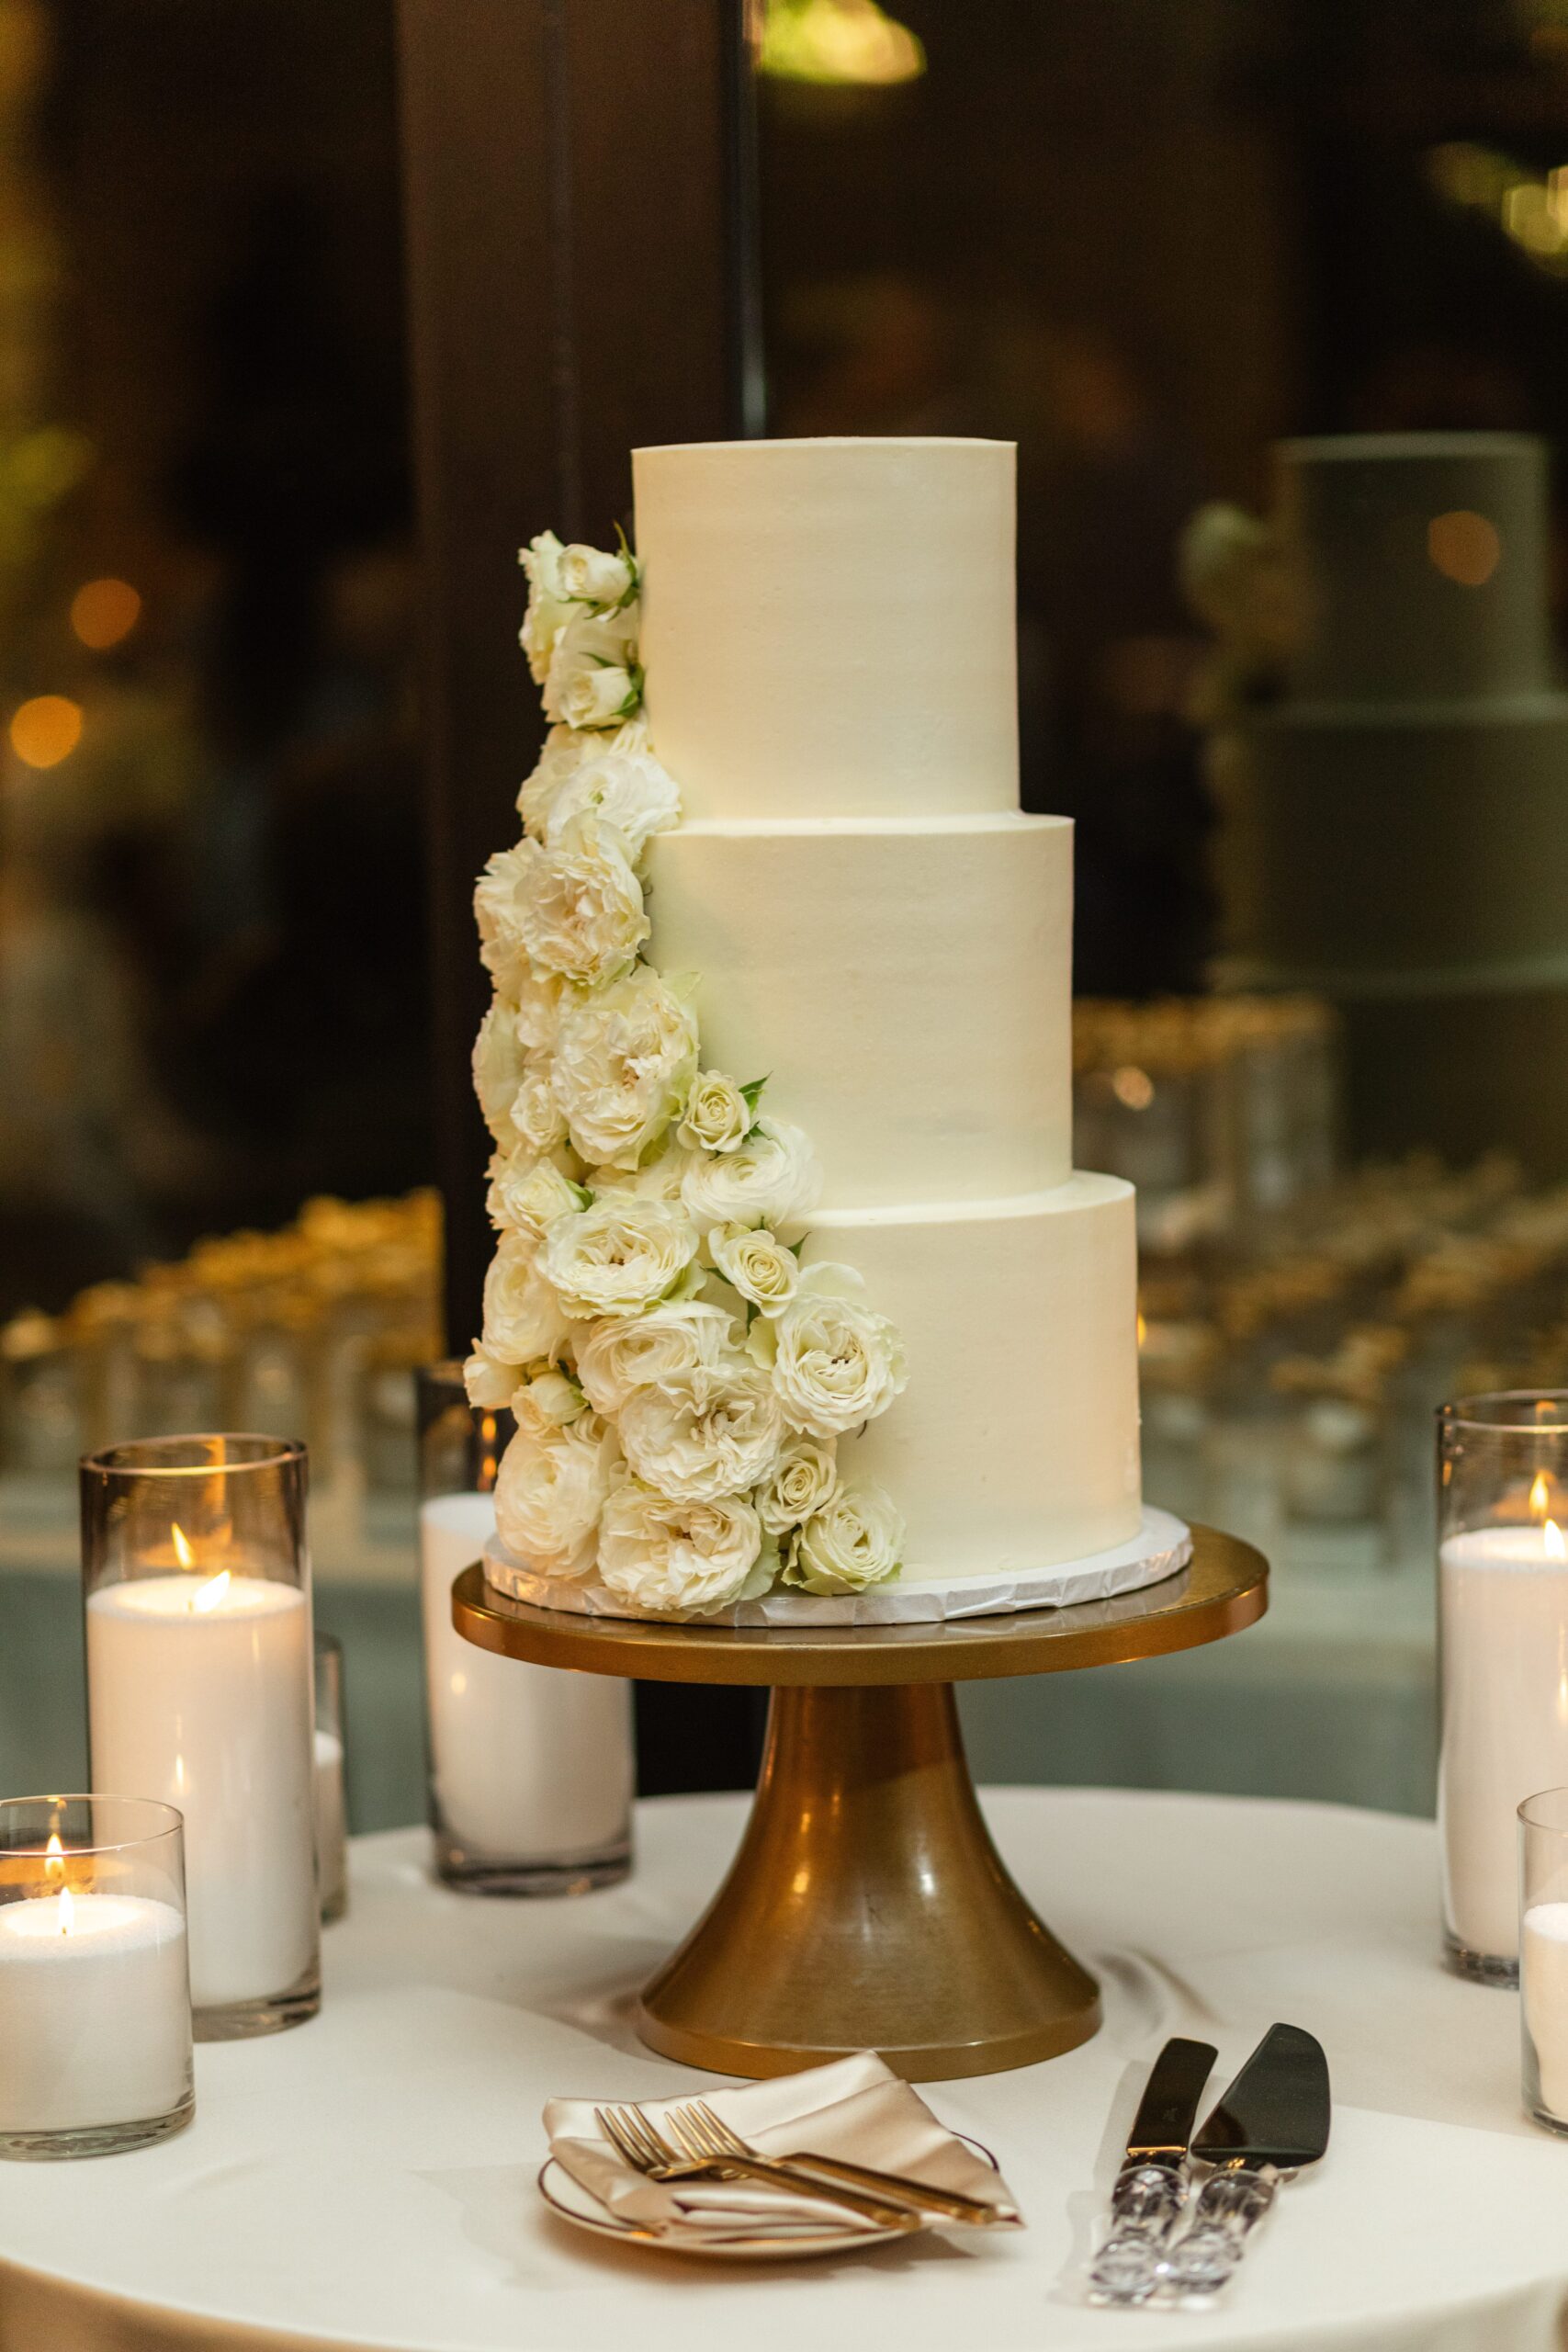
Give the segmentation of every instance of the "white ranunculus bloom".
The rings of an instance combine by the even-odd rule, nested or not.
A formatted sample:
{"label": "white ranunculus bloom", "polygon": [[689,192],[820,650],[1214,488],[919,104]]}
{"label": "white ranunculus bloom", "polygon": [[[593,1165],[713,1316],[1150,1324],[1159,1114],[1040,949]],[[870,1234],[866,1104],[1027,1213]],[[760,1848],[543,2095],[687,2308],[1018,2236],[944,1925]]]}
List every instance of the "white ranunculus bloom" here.
{"label": "white ranunculus bloom", "polygon": [[558,564],[561,592],[568,597],[603,606],[617,605],[635,585],[634,567],[625,555],[601,550],[581,543],[574,543],[562,549]]}
{"label": "white ranunculus bloom", "polygon": [[702,1611],[715,1609],[739,1598],[761,1551],[761,1532],[755,1511],[744,1498],[733,1498],[705,1504],[685,1504],[667,1498],[631,1477],[615,1489],[603,1510],[598,1554],[599,1573],[605,1585],[619,1596],[650,1611]]}
{"label": "white ranunculus bloom", "polygon": [[511,1112],[526,1071],[526,1052],[520,1035],[516,1005],[498,995],[488,1010],[477,1035],[472,1059],[474,1085],[483,1115],[494,1140],[504,1149],[511,1149],[518,1140]]}
{"label": "white ranunculus bloom", "polygon": [[520,1367],[515,1363],[500,1360],[481,1342],[476,1342],[464,1366],[464,1385],[468,1402],[474,1408],[494,1410],[509,1407],[521,1381]]}
{"label": "white ranunculus bloom", "polygon": [[882,1413],[907,1384],[908,1373],[901,1338],[893,1323],[863,1303],[863,1282],[848,1267],[822,1265],[804,1269],[795,1298],[775,1317],[759,1317],[748,1338],[749,1351],[770,1369],[790,1425],[808,1434],[826,1438],[848,1430]]}
{"label": "white ranunculus bloom", "polygon": [[554,1085],[575,1147],[587,1162],[634,1171],[646,1150],[662,1135],[682,1106],[697,1063],[697,1027],[691,1008],[652,970],[639,965],[611,985],[563,1006],[554,1066]]}
{"label": "white ranunculus bloom", "polygon": [[547,1231],[541,1258],[542,1268],[566,1315],[577,1319],[639,1314],[664,1299],[679,1282],[697,1252],[697,1233],[680,1204],[608,1193],[581,1214],[561,1218]]}
{"label": "white ranunculus bloom", "polygon": [[615,728],[634,714],[640,697],[635,640],[636,614],[629,613],[574,616],[556,638],[545,685],[545,707],[547,717],[579,730]]}
{"label": "white ranunculus bloom", "polygon": [[886,1492],[873,1485],[843,1487],[803,1524],[794,1541],[783,1581],[818,1594],[853,1593],[891,1578],[899,1568],[906,1532],[904,1521]]}
{"label": "white ranunculus bloom", "polygon": [[544,836],[554,802],[580,762],[596,751],[602,740],[599,736],[581,733],[562,724],[551,726],[536,766],[521,787],[516,803],[527,833],[538,839]]}
{"label": "white ranunculus bloom", "polygon": [[700,1160],[685,1179],[684,1197],[701,1227],[732,1224],[776,1227],[813,1206],[820,1190],[820,1170],[808,1139],[801,1128],[766,1115],[757,1122],[757,1132],[738,1148]]}
{"label": "white ranunculus bloom", "polygon": [[593,985],[612,978],[630,965],[649,930],[641,887],[616,836],[586,820],[562,849],[547,850],[530,837],[515,851],[516,925],[527,956],[536,967],[581,986]]}
{"label": "white ranunculus bloom", "polygon": [[491,1164],[486,1210],[496,1227],[515,1230],[538,1244],[554,1219],[585,1205],[582,1190],[552,1160],[521,1148],[512,1153],[495,1156]]}
{"label": "white ranunculus bloom", "polygon": [[566,1125],[553,1094],[547,1059],[541,1058],[531,1064],[517,1092],[511,1114],[513,1126],[525,1149],[543,1157],[566,1141]]}
{"label": "white ranunculus bloom", "polygon": [[600,1518],[618,1472],[618,1451],[614,1433],[596,1415],[586,1414],[563,1428],[545,1411],[529,1406],[527,1390],[518,1400],[518,1428],[502,1458],[495,1491],[497,1530],[507,1549],[540,1575],[579,1578],[593,1567],[598,1550]]}
{"label": "white ranunculus bloom", "polygon": [[634,1389],[704,1366],[716,1366],[732,1346],[737,1328],[734,1318],[721,1307],[694,1298],[664,1304],[638,1317],[605,1318],[574,1336],[577,1374],[591,1402],[602,1414],[619,1414]]}
{"label": "white ranunculus bloom", "polygon": [[753,1113],[739,1085],[724,1073],[711,1069],[700,1071],[693,1084],[680,1130],[681,1139],[694,1150],[705,1153],[729,1154],[739,1148],[753,1123]]}
{"label": "white ranunculus bloom", "polygon": [[674,781],[651,754],[620,752],[613,744],[580,761],[553,801],[545,831],[546,844],[553,848],[569,840],[577,822],[586,816],[615,830],[634,865],[640,859],[649,836],[674,829],[681,817],[680,795]]}
{"label": "white ranunculus bloom", "polygon": [[739,1295],[767,1316],[778,1315],[795,1295],[800,1276],[796,1258],[768,1228],[733,1224],[713,1228],[706,1237],[709,1254],[717,1272]]}
{"label": "white ranunculus bloom", "polygon": [[838,1487],[835,1441],[798,1437],[785,1443],[771,1481],[754,1499],[764,1532],[778,1537],[825,1508]]}
{"label": "white ranunculus bloom", "polygon": [[664,1495],[684,1502],[712,1501],[764,1484],[772,1476],[784,1437],[782,1406],[765,1372],[744,1359],[731,1359],[713,1367],[701,1366],[634,1389],[620,1410],[618,1425],[623,1450],[635,1475]]}
{"label": "white ranunculus bloom", "polygon": [[539,534],[518,556],[531,585],[529,599],[519,639],[536,683],[545,684],[554,647],[574,610],[567,596],[561,576],[562,545],[552,531]]}
{"label": "white ranunculus bloom", "polygon": [[497,1361],[520,1366],[557,1355],[566,1343],[570,1329],[553,1288],[542,1271],[536,1244],[525,1234],[503,1233],[485,1281],[482,1348]]}

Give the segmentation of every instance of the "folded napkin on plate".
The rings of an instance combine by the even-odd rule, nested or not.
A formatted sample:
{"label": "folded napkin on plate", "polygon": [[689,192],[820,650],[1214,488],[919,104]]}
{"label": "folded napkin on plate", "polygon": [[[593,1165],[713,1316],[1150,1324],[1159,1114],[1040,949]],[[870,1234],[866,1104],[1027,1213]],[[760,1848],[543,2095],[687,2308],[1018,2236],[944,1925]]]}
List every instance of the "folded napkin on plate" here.
{"label": "folded napkin on plate", "polygon": [[[1010,2216],[1017,2209],[1000,2176],[942,2127],[912,2087],[893,2074],[874,2052],[864,2052],[813,2069],[737,2087],[696,2087],[675,2099],[640,2102],[640,2111],[658,2128],[671,2109],[700,2097],[761,2155],[786,2156],[807,2150],[897,2172],[982,2199]],[[870,2231],[874,2225],[804,2189],[795,2193],[761,2181],[697,2179],[660,2184],[627,2165],[598,2129],[593,2101],[559,2099],[547,2102],[544,2115],[553,2156],[579,2184],[619,2219],[661,2233],[697,2230],[709,2238],[801,2233],[829,2226]]]}

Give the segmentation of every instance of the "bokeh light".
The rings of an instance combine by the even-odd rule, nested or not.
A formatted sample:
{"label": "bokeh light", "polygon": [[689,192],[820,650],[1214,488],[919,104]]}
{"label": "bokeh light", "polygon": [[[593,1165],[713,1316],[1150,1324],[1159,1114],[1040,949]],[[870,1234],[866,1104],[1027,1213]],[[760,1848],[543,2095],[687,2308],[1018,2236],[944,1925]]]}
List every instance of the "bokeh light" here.
{"label": "bokeh light", "polygon": [[1487,518],[1471,510],[1452,510],[1432,517],[1427,529],[1428,556],[1436,570],[1455,583],[1472,588],[1483,585],[1495,571],[1501,556],[1501,537],[1495,525]]}
{"label": "bokeh light", "polygon": [[125,581],[110,576],[89,581],[77,591],[69,611],[72,628],[81,643],[92,650],[106,650],[121,642],[134,628],[141,614],[142,600],[137,590]]}
{"label": "bokeh light", "polygon": [[9,740],[16,755],[28,766],[45,770],[63,761],[75,748],[82,734],[83,716],[80,705],[62,695],[46,695],[28,699],[17,708],[9,724]]}

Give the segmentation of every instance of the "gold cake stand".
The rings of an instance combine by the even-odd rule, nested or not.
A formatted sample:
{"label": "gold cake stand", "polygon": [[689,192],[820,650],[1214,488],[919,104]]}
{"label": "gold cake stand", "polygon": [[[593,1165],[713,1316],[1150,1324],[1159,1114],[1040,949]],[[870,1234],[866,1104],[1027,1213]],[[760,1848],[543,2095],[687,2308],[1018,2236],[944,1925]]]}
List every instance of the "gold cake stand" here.
{"label": "gold cake stand", "polygon": [[1146,1590],[1107,1601],[941,1623],[781,1630],[666,1624],[576,1615],[512,1600],[488,1589],[477,1564],[455,1581],[453,1623],[479,1647],[535,1664],[653,1680],[771,1686],[766,1750],[749,1826],[728,1875],[693,1933],[643,1989],[637,2019],[641,2037],[660,2052],[721,2074],[774,2075],[869,2047],[908,2080],[944,2079],[1011,2068],[1056,2055],[1089,2039],[1101,2022],[1097,1983],[1037,1918],[1006,1871],[982,1818],[964,1754],[953,1686],[962,1681],[1070,1670],[1171,1653],[1222,1639],[1258,1621],[1267,1606],[1267,1563],[1251,1546],[1200,1526],[1188,1568]]}

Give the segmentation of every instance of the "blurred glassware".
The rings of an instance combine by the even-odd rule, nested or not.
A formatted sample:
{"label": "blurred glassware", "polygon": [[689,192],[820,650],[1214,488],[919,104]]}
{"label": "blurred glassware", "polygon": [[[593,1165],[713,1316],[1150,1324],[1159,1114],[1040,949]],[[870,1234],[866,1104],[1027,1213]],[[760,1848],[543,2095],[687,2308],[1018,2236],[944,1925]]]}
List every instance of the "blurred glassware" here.
{"label": "blurred glassware", "polygon": [[345,1717],[344,1704],[344,1651],[337,1638],[317,1631],[314,1635],[315,1728],[314,1732],[316,1853],[321,1923],[330,1924],[345,1915],[348,1901]]}

